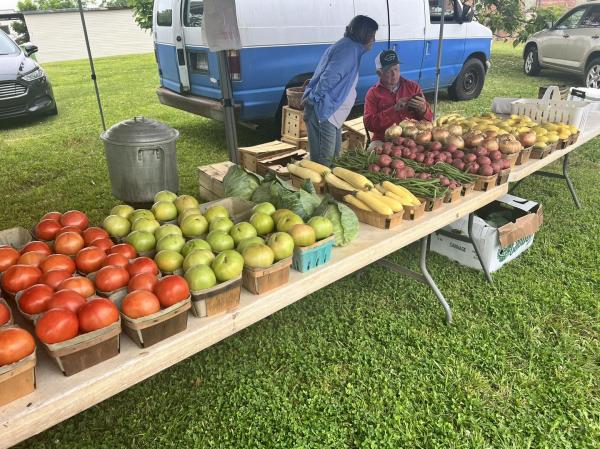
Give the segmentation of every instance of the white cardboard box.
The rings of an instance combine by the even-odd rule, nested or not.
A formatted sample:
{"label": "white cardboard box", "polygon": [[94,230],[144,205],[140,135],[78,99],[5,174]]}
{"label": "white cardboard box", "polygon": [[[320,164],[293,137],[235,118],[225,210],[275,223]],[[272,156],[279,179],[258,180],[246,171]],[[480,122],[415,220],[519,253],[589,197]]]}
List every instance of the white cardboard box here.
{"label": "white cardboard box", "polygon": [[[534,236],[543,222],[542,206],[538,203],[511,195],[505,195],[479,211],[489,211],[490,209],[511,208],[522,212],[521,216],[514,221],[499,228],[492,227],[476,214],[474,218],[473,231],[473,237],[481,253],[483,262],[490,272],[496,271],[504,265],[519,256],[533,244]],[[481,270],[483,270],[472,244],[468,240],[468,217],[464,217],[431,236],[431,250],[447,257],[465,266]]]}

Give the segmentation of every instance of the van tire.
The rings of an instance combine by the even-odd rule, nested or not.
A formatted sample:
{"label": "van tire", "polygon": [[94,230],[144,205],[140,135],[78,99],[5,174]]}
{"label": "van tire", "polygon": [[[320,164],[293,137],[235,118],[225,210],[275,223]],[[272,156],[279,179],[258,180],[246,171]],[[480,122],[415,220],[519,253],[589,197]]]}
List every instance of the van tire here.
{"label": "van tire", "polygon": [[470,100],[478,97],[480,94],[484,84],[485,76],[485,68],[483,63],[477,58],[471,58],[466,61],[457,77],[453,83],[448,89],[448,92],[451,99],[456,100]]}
{"label": "van tire", "polygon": [[541,67],[539,63],[537,47],[534,45],[528,48],[524,58],[523,69],[524,73],[529,76],[536,76],[540,73]]}

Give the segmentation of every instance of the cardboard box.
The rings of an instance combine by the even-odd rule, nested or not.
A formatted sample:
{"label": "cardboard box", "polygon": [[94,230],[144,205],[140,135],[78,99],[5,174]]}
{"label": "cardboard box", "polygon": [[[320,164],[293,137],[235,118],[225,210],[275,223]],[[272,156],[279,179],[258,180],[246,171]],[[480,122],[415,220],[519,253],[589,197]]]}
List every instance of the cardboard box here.
{"label": "cardboard box", "polygon": [[[510,195],[506,195],[477,211],[474,218],[473,231],[473,237],[481,253],[484,264],[490,272],[496,271],[504,265],[517,257],[529,248],[533,243],[535,234],[539,229],[543,221],[542,205],[535,202]],[[443,255],[465,266],[481,270],[481,265],[472,244],[468,241],[468,217],[464,217],[439,231],[432,236],[431,245],[431,250]],[[485,221],[481,216],[487,216],[490,212],[508,210],[518,217],[513,221],[497,228]]]}
{"label": "cardboard box", "polygon": [[258,160],[256,173],[264,177],[269,171],[275,172],[281,178],[286,180],[290,179],[290,175],[286,165],[305,158],[309,155],[305,150],[295,149],[294,150],[288,151],[266,158]]}
{"label": "cardboard box", "polygon": [[198,173],[199,191],[200,197],[209,200],[219,199],[224,197],[223,179],[230,167],[236,164],[229,161],[198,167]]}

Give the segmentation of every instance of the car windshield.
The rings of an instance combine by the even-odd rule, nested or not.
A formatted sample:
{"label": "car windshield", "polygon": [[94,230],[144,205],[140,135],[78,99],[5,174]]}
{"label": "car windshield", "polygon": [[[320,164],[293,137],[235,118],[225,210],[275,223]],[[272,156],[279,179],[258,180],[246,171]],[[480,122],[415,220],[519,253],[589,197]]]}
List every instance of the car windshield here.
{"label": "car windshield", "polygon": [[0,31],[0,55],[15,54],[19,52],[19,48],[14,43],[4,32]]}

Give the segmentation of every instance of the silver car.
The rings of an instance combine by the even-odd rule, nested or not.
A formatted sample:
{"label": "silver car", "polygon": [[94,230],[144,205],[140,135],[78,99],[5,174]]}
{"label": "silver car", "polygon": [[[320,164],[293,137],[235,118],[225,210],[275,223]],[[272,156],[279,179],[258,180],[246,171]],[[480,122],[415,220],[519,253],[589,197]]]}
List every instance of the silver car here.
{"label": "silver car", "polygon": [[578,6],[570,10],[554,24],[549,23],[546,29],[530,36],[526,43],[523,55],[524,60],[523,71],[530,76],[535,76],[544,68],[557,70],[582,76],[586,87],[600,88],[600,1],[592,1]]}

